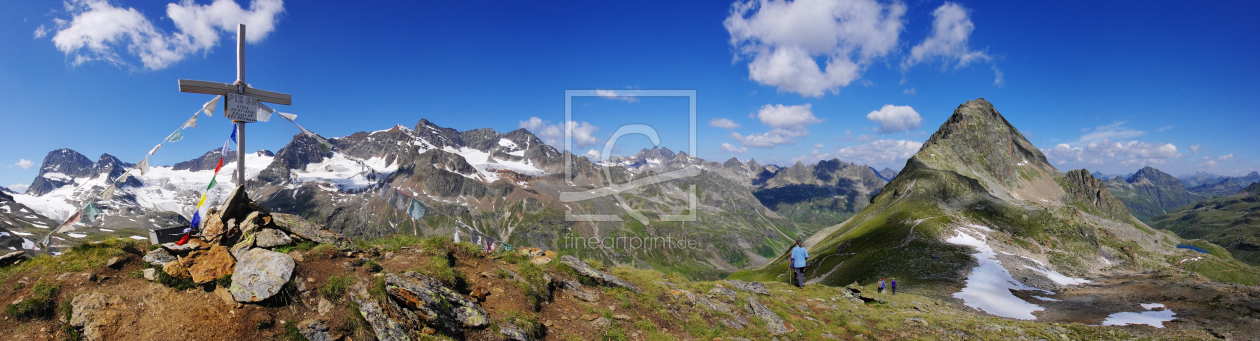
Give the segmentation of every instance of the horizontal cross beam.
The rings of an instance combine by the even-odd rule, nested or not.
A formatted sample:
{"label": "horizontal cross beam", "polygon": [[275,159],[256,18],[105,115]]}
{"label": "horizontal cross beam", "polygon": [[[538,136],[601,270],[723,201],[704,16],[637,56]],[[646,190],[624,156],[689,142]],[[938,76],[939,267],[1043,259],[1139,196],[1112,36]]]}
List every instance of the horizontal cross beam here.
{"label": "horizontal cross beam", "polygon": [[[194,80],[178,79],[179,92],[210,94],[215,95],[224,95],[237,92],[237,86],[232,84]],[[291,105],[291,95],[246,87],[245,94],[253,97],[262,102],[284,105]]]}

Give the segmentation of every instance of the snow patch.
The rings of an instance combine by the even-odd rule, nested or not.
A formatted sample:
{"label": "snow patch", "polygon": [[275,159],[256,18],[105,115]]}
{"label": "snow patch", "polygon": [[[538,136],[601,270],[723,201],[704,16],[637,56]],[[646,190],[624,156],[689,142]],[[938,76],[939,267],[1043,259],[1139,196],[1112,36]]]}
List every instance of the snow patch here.
{"label": "snow patch", "polygon": [[71,237],[74,238],[83,238],[87,237],[87,234],[73,233],[66,233],[66,235]]}
{"label": "snow patch", "polygon": [[129,238],[137,240],[147,240],[150,238],[141,236],[133,235],[134,236],[130,236]]}
{"label": "snow patch", "polygon": [[1036,272],[1040,273],[1057,284],[1062,285],[1076,285],[1090,283],[1088,280],[1066,276],[1062,274],[1052,270],[1035,268],[1030,266],[1025,265],[1025,267]]}
{"label": "snow patch", "polygon": [[1035,295],[1030,296],[1032,297],[1043,301],[1056,302],[1058,302],[1062,300],[1047,297]]}
{"label": "snow patch", "polygon": [[102,232],[115,232],[115,230],[100,228],[99,230]]}
{"label": "snow patch", "polygon": [[28,233],[17,231],[11,231],[14,235],[21,236],[30,236],[34,235],[32,233]]}
{"label": "snow patch", "polygon": [[1140,304],[1141,307],[1147,310],[1160,309],[1166,308],[1165,307],[1165,305],[1161,303],[1147,303],[1145,304]]}
{"label": "snow patch", "polygon": [[1042,307],[1028,302],[1013,295],[1010,290],[1030,290],[1054,294],[1047,291],[1028,286],[1014,279],[996,258],[996,252],[984,241],[988,238],[978,230],[993,231],[986,227],[975,225],[968,226],[977,229],[961,228],[955,230],[955,236],[945,239],[947,243],[974,247],[977,252],[973,254],[979,264],[967,277],[965,287],[951,296],[964,300],[965,305],[994,315],[1024,320],[1034,320],[1037,318],[1032,313],[1036,311],[1044,311]]}
{"label": "snow patch", "polygon": [[1133,324],[1143,324],[1158,328],[1164,328],[1163,322],[1167,322],[1176,319],[1175,314],[1172,310],[1164,310],[1137,312],[1120,312],[1109,315],[1101,324],[1105,326],[1121,326]]}

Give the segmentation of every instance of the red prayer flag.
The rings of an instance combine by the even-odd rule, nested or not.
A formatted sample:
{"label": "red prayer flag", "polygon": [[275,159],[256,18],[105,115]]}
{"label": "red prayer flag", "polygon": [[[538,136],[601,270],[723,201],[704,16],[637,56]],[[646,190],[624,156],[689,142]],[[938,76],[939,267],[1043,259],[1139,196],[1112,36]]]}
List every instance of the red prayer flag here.
{"label": "red prayer flag", "polygon": [[223,165],[223,158],[221,157],[218,162],[218,164],[215,169],[214,173],[217,174]]}
{"label": "red prayer flag", "polygon": [[181,246],[185,244],[189,241],[191,232],[188,232],[178,241],[175,244]]}

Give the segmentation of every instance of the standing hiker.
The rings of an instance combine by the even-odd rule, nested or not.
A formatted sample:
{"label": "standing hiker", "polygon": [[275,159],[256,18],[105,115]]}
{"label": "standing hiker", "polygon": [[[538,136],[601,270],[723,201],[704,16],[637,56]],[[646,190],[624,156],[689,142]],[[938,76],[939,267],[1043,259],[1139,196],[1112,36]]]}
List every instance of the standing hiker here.
{"label": "standing hiker", "polygon": [[891,290],[893,295],[895,295],[897,286],[897,282],[895,278],[893,278],[891,282]]}
{"label": "standing hiker", "polygon": [[878,283],[878,293],[883,293],[885,290],[885,278],[881,278],[879,282]]}
{"label": "standing hiker", "polygon": [[797,288],[803,288],[804,284],[804,275],[803,270],[806,265],[806,261],[808,258],[808,252],[802,245],[801,241],[797,239],[795,246],[791,249],[790,267],[795,274]]}

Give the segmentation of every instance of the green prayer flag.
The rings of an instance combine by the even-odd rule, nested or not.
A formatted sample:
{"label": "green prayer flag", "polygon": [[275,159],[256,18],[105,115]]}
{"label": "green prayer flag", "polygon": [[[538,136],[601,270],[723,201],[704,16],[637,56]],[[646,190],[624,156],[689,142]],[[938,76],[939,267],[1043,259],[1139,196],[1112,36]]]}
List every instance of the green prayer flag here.
{"label": "green prayer flag", "polygon": [[175,142],[180,140],[183,138],[182,134],[180,130],[177,130],[169,136],[166,140],[166,141],[171,142]]}
{"label": "green prayer flag", "polygon": [[83,209],[83,214],[87,221],[92,222],[95,218],[100,212],[98,208],[90,201]]}
{"label": "green prayer flag", "polygon": [[216,180],[217,176],[214,176],[209,184],[207,188],[207,192],[208,191],[213,188],[216,184],[217,183]]}

